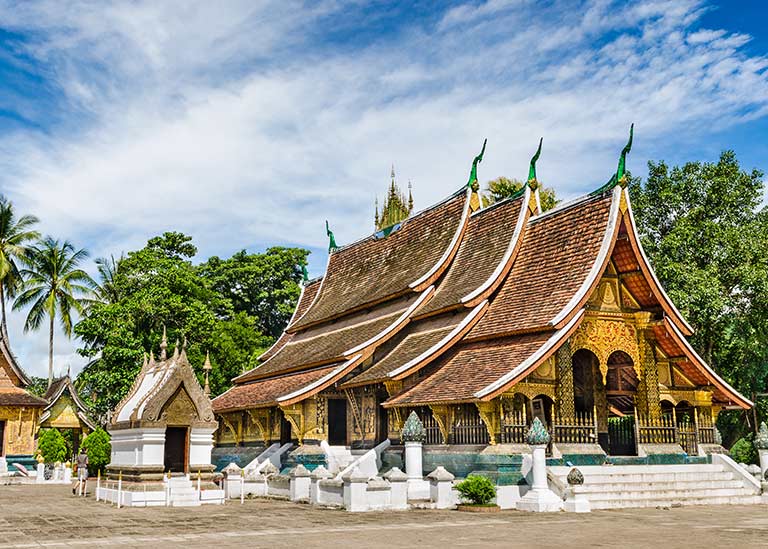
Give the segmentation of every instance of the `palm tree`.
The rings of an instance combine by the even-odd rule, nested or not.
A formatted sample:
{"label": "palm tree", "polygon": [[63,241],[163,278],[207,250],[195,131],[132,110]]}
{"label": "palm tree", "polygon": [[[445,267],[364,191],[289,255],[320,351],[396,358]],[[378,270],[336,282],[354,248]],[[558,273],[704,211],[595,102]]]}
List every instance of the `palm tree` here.
{"label": "palm tree", "polygon": [[100,303],[111,304],[117,303],[120,299],[121,295],[116,283],[116,280],[120,266],[120,262],[124,259],[123,255],[116,259],[113,254],[108,258],[104,257],[98,258],[95,261],[99,275],[99,280],[94,289],[94,293],[95,301]]}
{"label": "palm tree", "polygon": [[24,215],[17,219],[13,204],[0,194],[0,336],[8,341],[6,310],[6,300],[13,298],[21,287],[23,282],[17,262],[21,260],[29,254],[28,243],[39,238],[39,233],[30,228],[38,222],[37,218],[31,215]]}
{"label": "palm tree", "polygon": [[71,337],[73,325],[72,312],[81,313],[90,296],[95,283],[85,271],[79,268],[79,264],[89,255],[85,249],[78,250],[68,241],[61,242],[51,237],[47,237],[30,249],[29,255],[25,261],[26,267],[20,271],[25,280],[25,288],[16,298],[13,308],[17,310],[30,305],[24,328],[25,332],[38,329],[46,316],[49,322],[49,353],[48,386],[50,387],[53,377],[54,328],[57,315],[66,336]]}

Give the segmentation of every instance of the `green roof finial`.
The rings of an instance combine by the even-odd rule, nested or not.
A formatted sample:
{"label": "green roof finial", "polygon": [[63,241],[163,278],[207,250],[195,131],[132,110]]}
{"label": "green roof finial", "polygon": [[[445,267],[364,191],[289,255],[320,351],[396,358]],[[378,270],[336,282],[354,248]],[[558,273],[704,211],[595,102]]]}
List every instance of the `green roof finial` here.
{"label": "green roof finial", "polygon": [[536,170],[536,163],[539,158],[542,149],[543,137],[540,140],[537,151],[532,158],[530,162],[529,173],[527,182],[530,184],[537,181]]}
{"label": "green roof finial", "polygon": [[482,161],[487,142],[487,139],[485,139],[480,154],[474,158],[468,182],[467,187],[471,188],[476,191],[479,187],[477,179],[477,164]]}
{"label": "green roof finial", "polygon": [[625,178],[626,166],[626,155],[630,152],[632,144],[633,138],[633,129],[634,125],[632,122],[630,129],[630,133],[628,142],[622,150],[618,165],[616,176],[616,180],[618,184],[624,185],[626,182]]}
{"label": "green roof finial", "polygon": [[309,281],[309,277],[307,267],[306,265],[302,265],[302,269],[303,283],[305,284]]}
{"label": "green roof finial", "polygon": [[337,246],[333,232],[330,230],[328,221],[326,219],[326,229],[327,235],[329,238],[329,247],[328,249],[329,253],[333,251],[337,248]]}

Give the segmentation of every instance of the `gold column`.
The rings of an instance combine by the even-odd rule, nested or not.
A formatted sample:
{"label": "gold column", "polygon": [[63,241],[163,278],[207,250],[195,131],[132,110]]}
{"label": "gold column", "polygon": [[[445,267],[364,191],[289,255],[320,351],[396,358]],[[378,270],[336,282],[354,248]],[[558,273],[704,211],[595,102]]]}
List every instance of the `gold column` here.
{"label": "gold column", "polygon": [[558,350],[556,354],[556,362],[557,390],[556,394],[557,400],[556,404],[558,413],[558,417],[568,419],[575,418],[574,382],[571,347],[570,341],[566,341]]}
{"label": "gold column", "polygon": [[434,418],[438,424],[443,438],[443,444],[448,444],[451,422],[451,411],[449,405],[430,405]]}
{"label": "gold column", "polygon": [[661,412],[659,382],[658,367],[655,359],[654,340],[646,331],[641,347],[643,364],[643,378],[645,382],[647,413],[650,417],[656,419],[661,417]]}
{"label": "gold column", "polygon": [[598,432],[608,433],[608,408],[603,375],[601,365],[593,362],[594,403]]}
{"label": "gold column", "polygon": [[489,441],[490,445],[496,445],[496,434],[500,432],[500,421],[499,404],[497,399],[486,402],[479,402],[475,403],[482,421],[485,425],[487,431],[489,435]]}

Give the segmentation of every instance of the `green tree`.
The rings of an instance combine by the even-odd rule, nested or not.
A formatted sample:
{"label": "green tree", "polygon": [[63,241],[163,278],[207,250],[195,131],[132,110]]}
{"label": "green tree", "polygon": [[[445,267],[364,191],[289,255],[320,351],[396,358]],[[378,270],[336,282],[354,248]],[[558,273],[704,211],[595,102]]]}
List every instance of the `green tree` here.
{"label": "green tree", "polygon": [[89,463],[88,467],[90,476],[94,474],[98,471],[104,472],[104,468],[110,463],[111,455],[111,446],[110,437],[107,432],[100,428],[98,428],[83,439],[80,447],[85,449],[87,454]]}
{"label": "green tree", "polygon": [[25,258],[26,267],[20,271],[25,280],[25,289],[17,296],[13,306],[15,310],[30,306],[24,327],[25,332],[38,329],[46,317],[48,318],[49,344],[48,387],[53,382],[54,332],[55,323],[57,316],[65,334],[70,338],[73,332],[72,312],[81,313],[90,295],[94,283],[90,276],[83,270],[78,267],[88,255],[84,249],[76,250],[69,241],[62,242],[46,236],[40,243],[30,248],[29,256]]}
{"label": "green tree", "polygon": [[116,303],[120,298],[120,294],[116,280],[120,262],[125,258],[122,256],[116,259],[113,255],[107,258],[105,257],[97,258],[95,261],[99,275],[99,279],[96,284],[94,291],[95,300],[104,303]]}
{"label": "green tree", "polygon": [[[84,343],[77,352],[91,359],[77,379],[78,388],[94,403],[95,412],[103,418],[119,401],[130,387],[141,365],[144,353],[158,349],[164,325],[167,329],[170,341],[187,339],[187,355],[202,381],[202,366],[206,352],[210,352],[213,369],[210,378],[212,394],[217,395],[230,387],[232,377],[240,374],[253,357],[272,344],[274,338],[261,334],[260,319],[244,310],[236,310],[230,298],[239,294],[219,279],[218,285],[205,275],[210,272],[192,264],[196,249],[189,236],[178,233],[166,233],[150,240],[142,250],[130,252],[118,262],[112,281],[117,299],[113,302],[101,301],[93,304],[74,329]],[[264,279],[244,282],[263,288],[284,288],[288,283],[267,277],[287,277],[283,271],[263,269]],[[234,285],[241,284],[236,277],[229,282]]]}
{"label": "green tree", "polygon": [[[633,208],[644,247],[660,280],[673,301],[696,330],[691,342],[706,361],[739,390],[750,397],[765,391],[768,384],[768,228],[768,211],[760,205],[763,198],[762,174],[759,170],[743,171],[732,151],[725,151],[716,163],[694,162],[670,169],[664,162],[650,163],[648,181],[632,180],[630,186]],[[738,433],[724,433],[724,438],[733,440]],[[721,426],[728,424],[728,417],[722,415]],[[747,419],[756,430],[755,416]]]}
{"label": "green tree", "polygon": [[3,338],[8,341],[6,313],[6,301],[15,297],[17,292],[23,286],[23,281],[19,267],[19,262],[29,254],[29,243],[38,239],[40,234],[31,228],[39,221],[36,217],[29,215],[18,217],[11,202],[4,197],[0,195],[0,332]]}
{"label": "green tree", "polygon": [[38,451],[42,456],[45,463],[61,462],[66,458],[68,451],[67,445],[63,436],[56,428],[42,430],[38,440]]}
{"label": "green tree", "polygon": [[215,256],[199,266],[200,274],[218,292],[227,299],[235,312],[243,312],[257,319],[257,326],[260,331],[273,337],[279,336],[290,318],[300,293],[299,283],[302,278],[302,266],[307,264],[308,251],[302,249],[274,247],[261,254],[249,254],[244,250],[236,253],[229,259],[223,260]]}
{"label": "green tree", "polygon": [[[487,189],[482,196],[483,205],[487,207],[492,204],[510,197],[520,191],[525,183],[519,180],[501,176],[492,180],[487,183]],[[555,207],[559,201],[556,196],[554,189],[546,187],[542,185],[539,189],[539,195],[542,211],[547,211]]]}

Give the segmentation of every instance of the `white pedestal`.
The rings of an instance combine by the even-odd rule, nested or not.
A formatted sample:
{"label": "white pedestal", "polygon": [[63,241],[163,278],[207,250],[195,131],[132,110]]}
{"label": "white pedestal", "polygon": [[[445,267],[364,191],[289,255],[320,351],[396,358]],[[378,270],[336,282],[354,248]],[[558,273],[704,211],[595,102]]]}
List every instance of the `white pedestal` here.
{"label": "white pedestal", "polygon": [[516,508],[523,511],[540,512],[555,512],[563,509],[563,500],[548,488],[546,469],[546,445],[531,446],[532,450],[532,470],[533,478],[532,489],[527,492],[519,502],[517,502]]}
{"label": "white pedestal", "polygon": [[760,465],[761,473],[761,481],[765,479],[765,475],[768,470],[768,449],[758,449]]}
{"label": "white pedestal", "polygon": [[423,479],[422,458],[422,442],[405,442],[405,463],[406,473],[409,479]]}
{"label": "white pedestal", "polygon": [[36,483],[43,483],[45,480],[44,475],[45,467],[44,463],[38,463],[37,466],[37,470]]}

